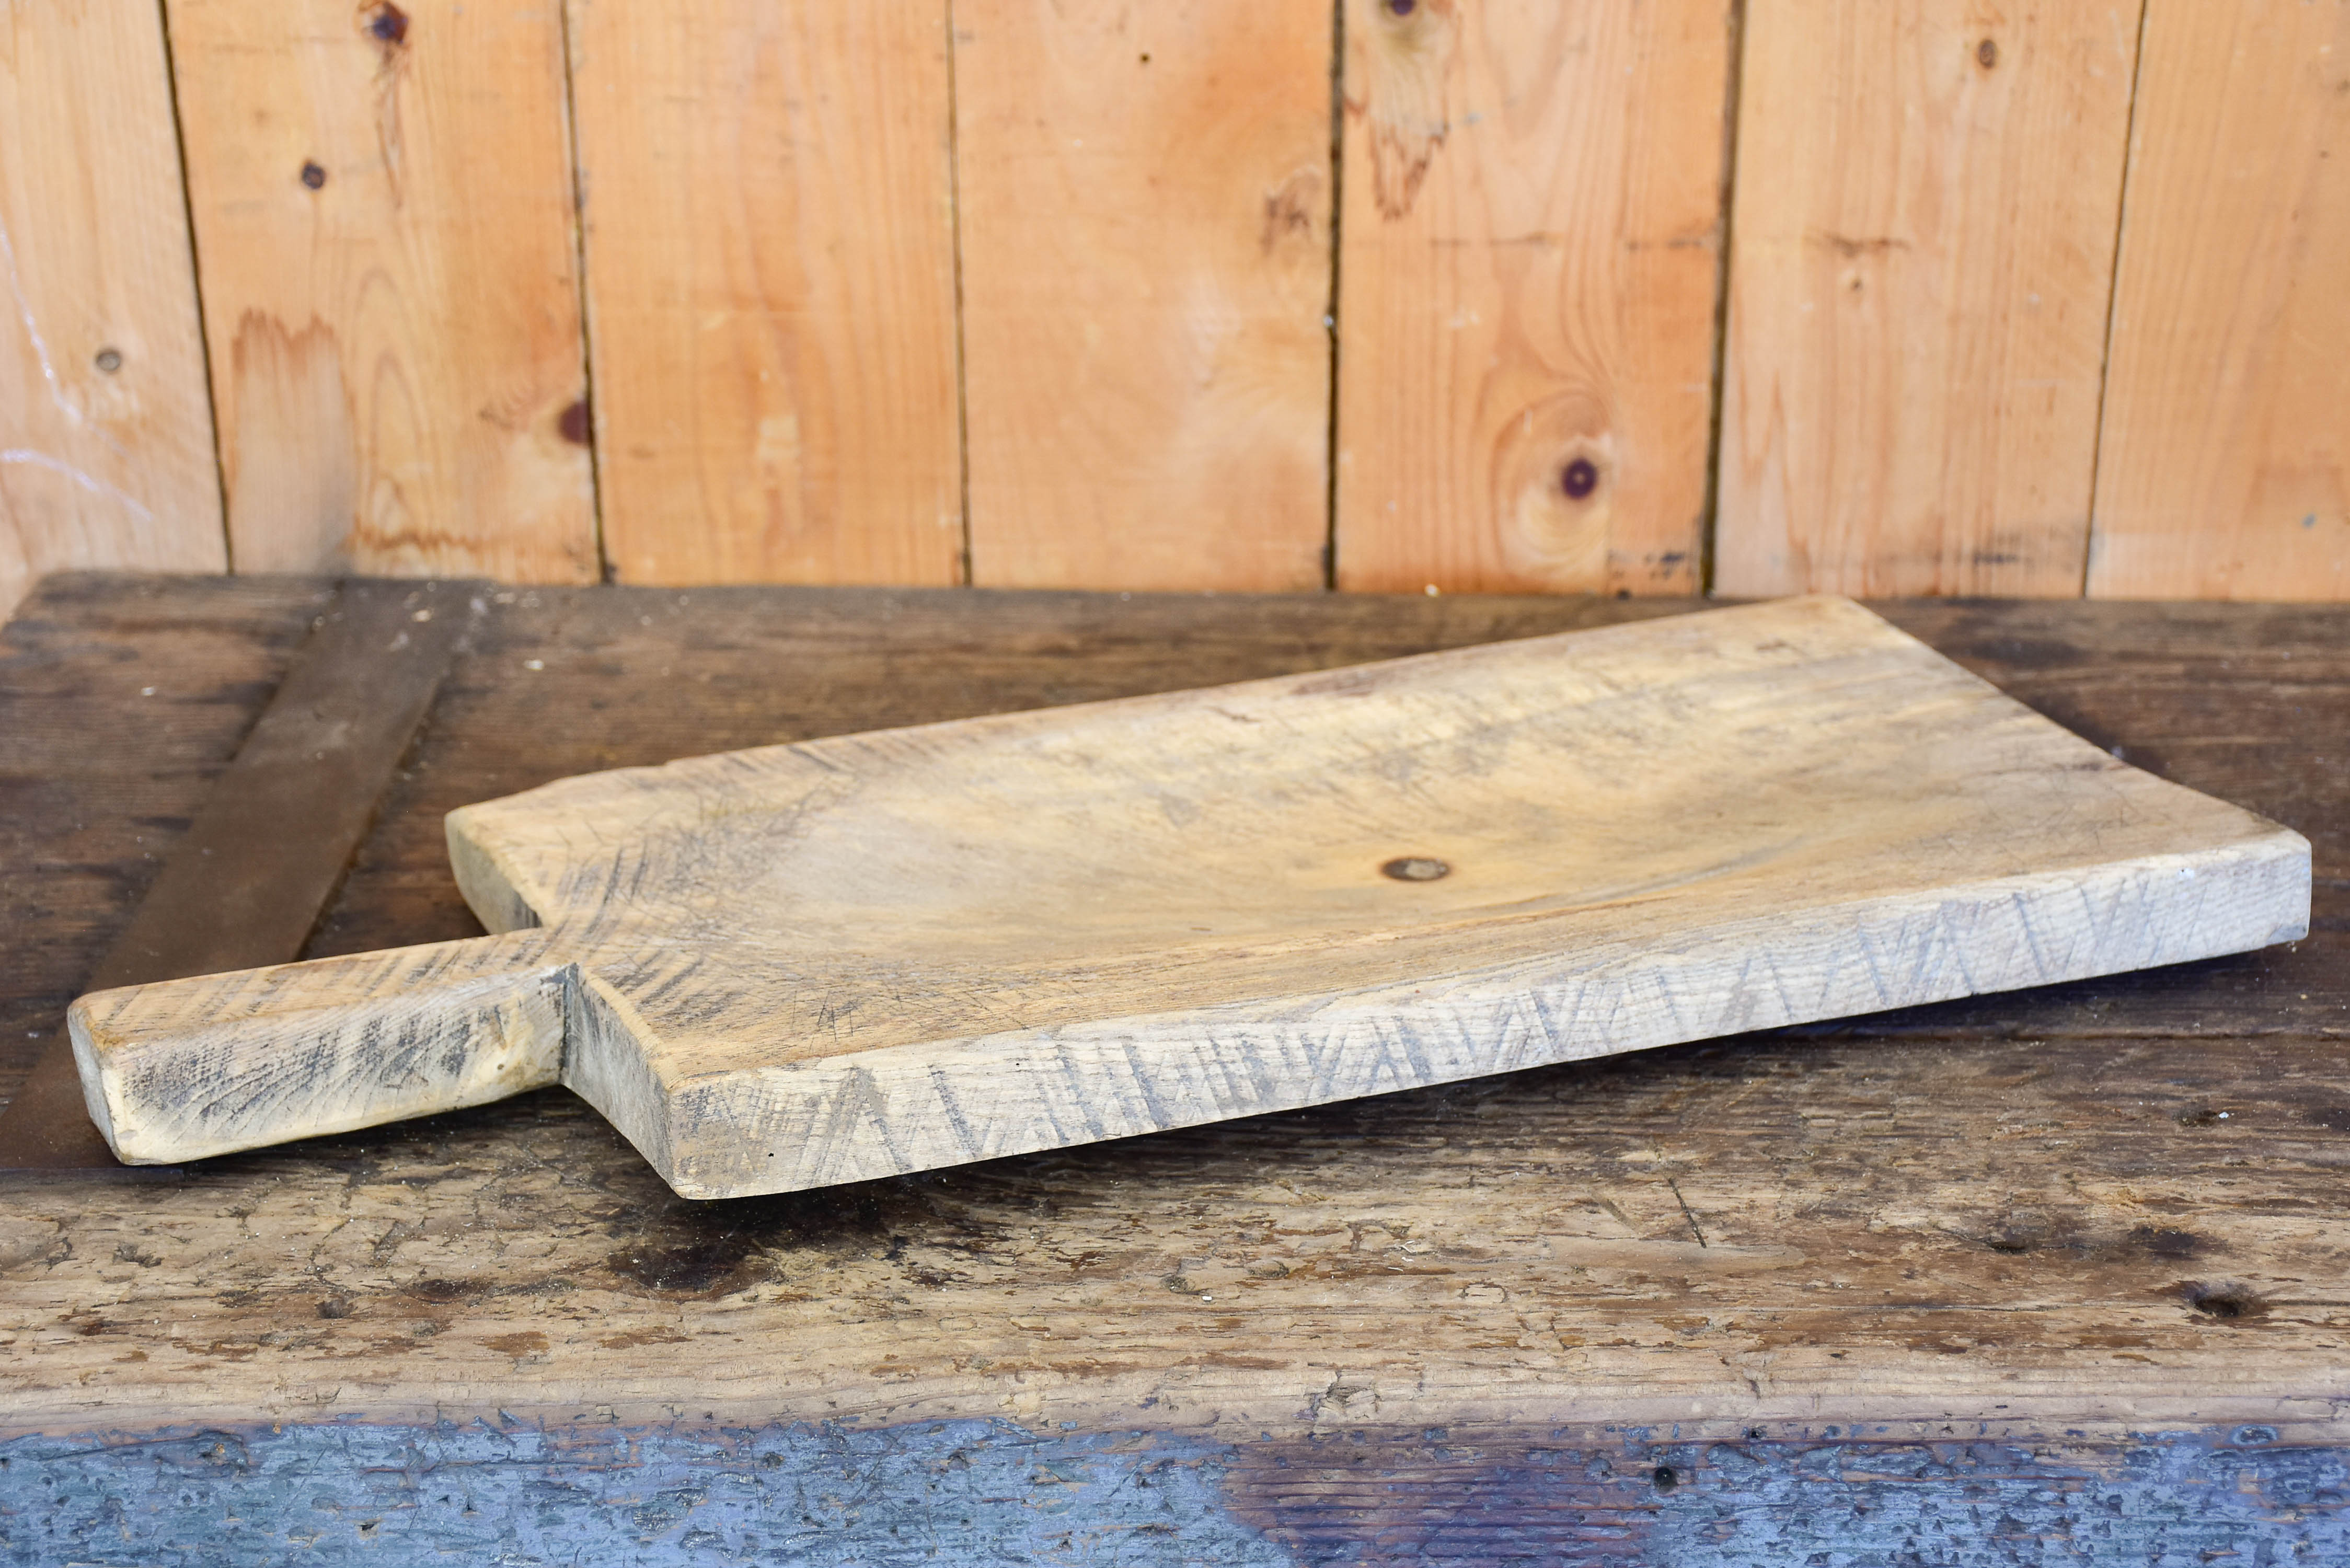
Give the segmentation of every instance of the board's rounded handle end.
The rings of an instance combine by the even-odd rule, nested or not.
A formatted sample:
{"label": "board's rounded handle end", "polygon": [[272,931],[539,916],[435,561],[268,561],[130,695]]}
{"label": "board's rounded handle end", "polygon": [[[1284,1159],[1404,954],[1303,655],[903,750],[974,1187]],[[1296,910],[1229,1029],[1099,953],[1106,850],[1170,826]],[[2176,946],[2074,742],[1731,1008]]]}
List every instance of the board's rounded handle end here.
{"label": "board's rounded handle end", "polygon": [[547,959],[543,933],[528,932],[97,992],[73,1002],[68,1025],[90,1118],[126,1164],[168,1164],[476,1105],[559,1080],[574,967]]}

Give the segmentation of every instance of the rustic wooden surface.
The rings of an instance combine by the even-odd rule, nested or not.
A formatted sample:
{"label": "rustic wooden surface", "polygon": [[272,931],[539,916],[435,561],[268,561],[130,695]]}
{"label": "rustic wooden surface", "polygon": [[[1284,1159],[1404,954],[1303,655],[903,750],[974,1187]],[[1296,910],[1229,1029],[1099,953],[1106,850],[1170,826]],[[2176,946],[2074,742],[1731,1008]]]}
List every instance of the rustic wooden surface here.
{"label": "rustic wooden surface", "polygon": [[[82,989],[95,991],[286,962],[297,956],[374,818],[375,806],[429,709],[452,653],[485,605],[480,583],[359,579],[334,592],[269,701],[140,896],[136,914],[89,971]],[[178,1172],[124,1167],[92,1120],[69,1038],[54,1033],[0,1116],[0,1173],[68,1172],[134,1180]]]}
{"label": "rustic wooden surface", "polygon": [[1039,587],[1300,589],[1326,580],[1332,171],[1329,119],[1331,16],[1327,0],[1197,0],[1180,6],[955,0],[956,176],[972,580],[982,585]]}
{"label": "rustic wooden surface", "polygon": [[584,0],[571,7],[572,78],[605,550],[616,580],[631,583],[775,581],[948,584],[961,581],[963,552],[947,26],[940,5],[771,5],[732,0],[653,5]]}
{"label": "rustic wooden surface", "polygon": [[[99,991],[77,1001],[68,1022],[91,1115],[122,1160],[172,1164],[467,1106],[561,1082],[599,1109],[682,1196],[730,1199],[888,1177],[1710,1037],[2241,952],[2307,935],[2309,846],[2291,830],[2132,768],[2010,700],[1848,600],[1815,597],[1239,684],[753,749],[581,777],[457,810],[447,819],[453,871],[487,937]],[[176,855],[157,889],[246,872]],[[219,846],[218,858],[265,861],[267,844]],[[307,932],[318,899],[287,889]]]}
{"label": "rustic wooden surface", "polygon": [[216,572],[226,568],[212,424],[161,16],[153,8],[98,5],[11,7],[0,27],[0,617],[45,573],[83,566]]}
{"label": "rustic wooden surface", "polygon": [[1752,7],[1747,17],[1722,390],[1715,587],[1722,593],[2006,594],[2069,597],[2081,595],[2106,333],[2137,46],[2137,7],[2099,3],[2004,12],[1950,0],[1880,5],[1802,0]]}
{"label": "rustic wooden surface", "polygon": [[138,902],[276,691],[293,656],[333,597],[331,583],[281,577],[188,579],[56,576],[8,623],[0,652],[0,687],[8,719],[0,728],[0,899],[6,901],[8,940],[0,943],[0,1065],[9,1092],[43,1044],[61,1032],[64,1008],[129,923]]}
{"label": "rustic wooden surface", "polygon": [[[176,1189],[0,1194],[8,1544],[22,1557],[116,1563],[301,1561],[296,1552],[569,1556],[597,1540],[656,1562],[865,1561],[1390,1562],[1608,1561],[1704,1568],[1786,1561],[2200,1563],[2205,1553],[2343,1558],[2345,1234],[2338,1194],[2349,1147],[2350,633],[2341,611],[2286,607],[1939,604],[1892,607],[1898,622],[2105,748],[2298,827],[2316,847],[2316,923],[2301,945],[2128,978],[1584,1064],[806,1196],[712,1205],[675,1200],[606,1124],[563,1093],[209,1165]],[[470,934],[439,834],[446,808],[584,770],[863,728],[1295,670],[1679,608],[1659,602],[515,589],[452,678],[312,953]],[[189,813],[322,597],[316,584],[52,581],[6,635],[5,909],[7,1047],[25,1051],[130,909],[149,852]],[[154,711],[169,723],[140,733],[90,716]]]}
{"label": "rustic wooden surface", "polygon": [[318,0],[260,8],[234,0],[172,0],[168,5],[234,561],[244,572],[363,570],[396,575],[452,574],[592,583],[598,572],[559,11],[425,0]]}
{"label": "rustic wooden surface", "polygon": [[1334,531],[1339,586],[1372,591],[1614,591],[1688,595],[1700,588],[1732,22],[1721,0],[1557,6],[1533,0],[1417,5],[1352,0],[1345,7],[1343,186]]}
{"label": "rustic wooden surface", "polygon": [[2342,599],[2350,593],[2350,291],[2340,286],[2340,258],[2350,252],[2350,5],[2280,0],[2218,6],[2158,0],[2148,5],[2114,315],[2088,591],[2099,597]]}

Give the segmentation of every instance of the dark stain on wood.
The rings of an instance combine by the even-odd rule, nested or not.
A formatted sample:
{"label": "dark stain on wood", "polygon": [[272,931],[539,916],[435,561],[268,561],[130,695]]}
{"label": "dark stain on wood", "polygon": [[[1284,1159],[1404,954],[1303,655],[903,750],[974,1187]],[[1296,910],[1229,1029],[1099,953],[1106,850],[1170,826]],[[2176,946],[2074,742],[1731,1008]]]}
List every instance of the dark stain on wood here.
{"label": "dark stain on wood", "polygon": [[409,16],[390,0],[380,0],[365,13],[365,28],[370,36],[387,47],[387,50],[396,49],[406,43],[410,24]]}
{"label": "dark stain on wood", "polygon": [[755,1243],[746,1238],[730,1234],[671,1246],[640,1246],[618,1249],[607,1257],[605,1266],[619,1276],[651,1293],[712,1298],[730,1293],[765,1275],[759,1263]]}
{"label": "dark stain on wood", "polygon": [[492,1293],[496,1287],[484,1280],[429,1278],[417,1281],[406,1287],[406,1293],[419,1301],[432,1303],[446,1303],[474,1300]]}
{"label": "dark stain on wood", "polygon": [[2266,1316],[2271,1307],[2247,1284],[2231,1281],[2210,1282],[2192,1281],[2182,1283],[2178,1291],[2189,1306],[2199,1315],[2220,1322],[2235,1323]]}
{"label": "dark stain on wood", "polygon": [[1369,174],[1375,201],[1383,221],[1398,221],[1409,215],[1431,163],[1451,130],[1445,88],[1461,32],[1454,0],[1415,0],[1409,6],[1380,5],[1368,27],[1350,27],[1345,111],[1365,121],[1369,147]]}
{"label": "dark stain on wood", "polygon": [[1260,253],[1269,256],[1285,240],[1295,239],[1311,244],[1326,211],[1327,178],[1320,169],[1301,169],[1264,197],[1260,239]]}

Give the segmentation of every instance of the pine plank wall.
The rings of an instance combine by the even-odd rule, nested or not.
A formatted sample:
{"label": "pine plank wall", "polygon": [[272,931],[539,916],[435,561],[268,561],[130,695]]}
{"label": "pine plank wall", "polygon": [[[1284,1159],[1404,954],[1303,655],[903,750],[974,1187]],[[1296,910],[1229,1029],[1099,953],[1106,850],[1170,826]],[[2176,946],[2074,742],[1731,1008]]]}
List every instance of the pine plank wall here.
{"label": "pine plank wall", "polygon": [[2350,0],[0,0],[0,607],[62,567],[487,576],[521,582],[958,584],[1163,588],[2350,598]]}

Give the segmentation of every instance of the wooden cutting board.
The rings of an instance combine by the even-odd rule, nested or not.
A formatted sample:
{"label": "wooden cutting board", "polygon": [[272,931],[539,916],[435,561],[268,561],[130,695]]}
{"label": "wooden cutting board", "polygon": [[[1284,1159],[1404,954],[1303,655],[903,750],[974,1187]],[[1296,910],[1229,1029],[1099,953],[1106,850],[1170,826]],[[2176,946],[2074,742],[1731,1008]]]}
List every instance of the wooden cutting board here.
{"label": "wooden cutting board", "polygon": [[69,1026],[92,1116],[126,1161],[170,1162],[447,1109],[561,1081],[605,1113],[681,1195],[718,1198],[857,1180],[1715,1035],[2236,952],[2304,934],[2311,890],[2307,841],[2274,823],[2126,767],[1844,599],[1806,598],[1194,691],[865,733],[570,779],[451,814],[452,859],[489,937],[94,993],[73,1004]]}

